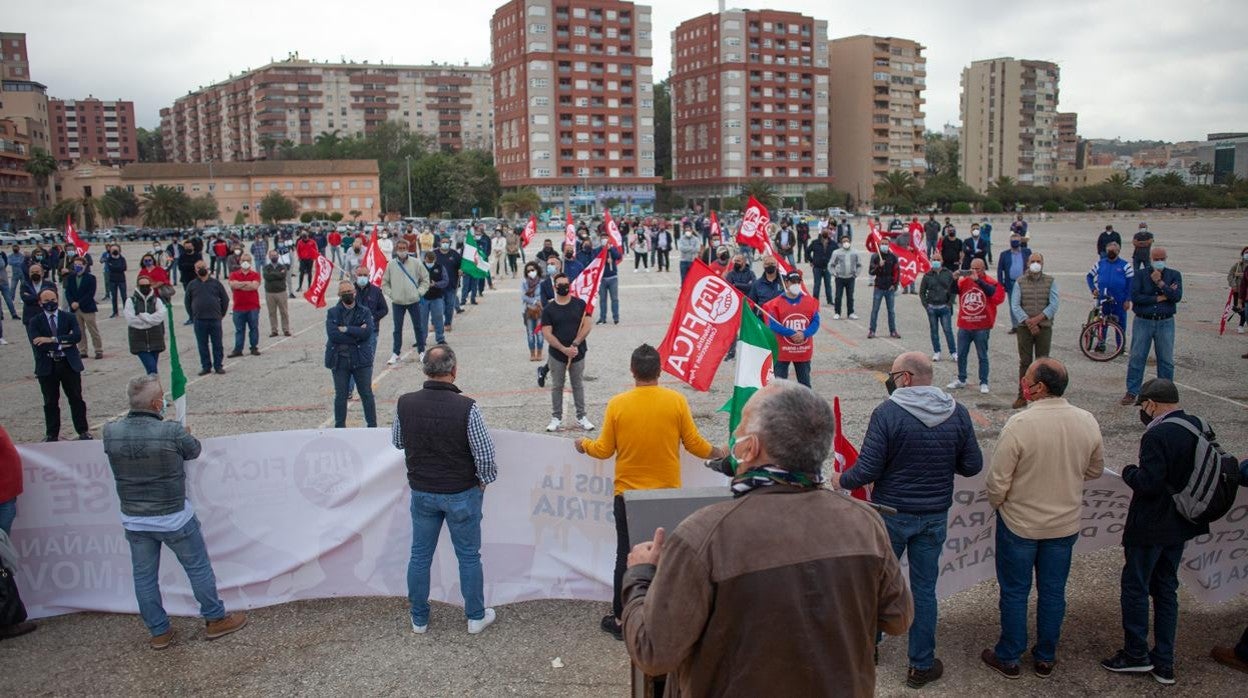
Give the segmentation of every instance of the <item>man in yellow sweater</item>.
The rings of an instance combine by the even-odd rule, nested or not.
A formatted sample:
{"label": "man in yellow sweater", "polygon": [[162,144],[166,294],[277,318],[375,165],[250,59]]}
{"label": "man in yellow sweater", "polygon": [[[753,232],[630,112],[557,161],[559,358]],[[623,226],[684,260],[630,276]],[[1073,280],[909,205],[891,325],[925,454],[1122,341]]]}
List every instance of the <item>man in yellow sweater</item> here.
{"label": "man in yellow sweater", "polygon": [[1019,678],[1019,660],[1027,645],[1027,609],[1033,573],[1037,589],[1037,639],[1032,651],[1035,673],[1043,679],[1052,673],[1065,609],[1065,590],[1074,545],[1078,537],[1084,481],[1101,477],[1104,461],[1100,427],[1092,413],[1071,405],[1063,396],[1068,384],[1067,370],[1059,361],[1044,357],[1031,364],[1021,381],[1021,394],[1031,405],[1010,418],[1002,430],[985,480],[989,503],[997,510],[996,539],[996,572],[1000,590],[1001,635],[996,647],[982,650],[981,661],[1007,678]]}
{"label": "man in yellow sweater", "polygon": [[699,458],[723,458],[727,453],[726,447],[714,447],[700,435],[685,397],[676,391],[658,385],[661,368],[660,355],[654,347],[643,343],[631,355],[631,368],[636,387],[612,398],[607,405],[600,437],[595,440],[583,438],[575,442],[576,450],[597,459],[604,459],[615,456],[613,513],[617,532],[617,551],[613,584],[613,613],[602,618],[601,628],[619,640],[623,639],[619,620],[622,614],[621,588],[630,546],[622,493],[631,490],[677,488],[681,487],[680,446]]}

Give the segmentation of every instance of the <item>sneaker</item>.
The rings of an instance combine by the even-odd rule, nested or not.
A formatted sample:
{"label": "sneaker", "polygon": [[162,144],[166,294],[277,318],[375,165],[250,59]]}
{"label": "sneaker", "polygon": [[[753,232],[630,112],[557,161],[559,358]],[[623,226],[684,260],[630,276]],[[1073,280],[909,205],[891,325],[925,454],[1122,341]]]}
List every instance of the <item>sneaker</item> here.
{"label": "sneaker", "polygon": [[601,618],[600,627],[603,631],[612,636],[615,640],[619,641],[623,640],[622,626],[611,613]]}
{"label": "sneaker", "polygon": [[833,318],[835,320],[839,320],[841,319],[841,315],[838,313],[834,313]]}
{"label": "sneaker", "polygon": [[205,376],[211,373],[211,369],[204,369],[197,373],[198,376]]}
{"label": "sneaker", "polygon": [[583,416],[578,419],[578,423],[583,429],[587,431],[591,431],[595,429],[595,425],[587,419],[588,418]]}
{"label": "sneaker", "polygon": [[857,320],[858,318],[858,316],[854,313],[850,313],[849,318],[853,320]]}
{"label": "sneaker", "polygon": [[400,358],[398,354],[392,354],[388,361],[387,360],[387,365],[393,366],[397,364]]}
{"label": "sneaker", "polygon": [[935,362],[939,362],[941,359],[941,352],[938,351],[933,353],[932,357],[932,361]]}
{"label": "sneaker", "polygon": [[908,669],[906,683],[908,687],[917,689],[939,679],[943,674],[943,664],[939,658],[933,660],[933,665],[929,669],[921,670],[912,667]]}
{"label": "sneaker", "polygon": [[1212,649],[1209,655],[1218,663],[1241,672],[1248,673],[1248,663],[1239,658],[1232,647],[1225,647],[1219,646]]}
{"label": "sneaker", "polygon": [[561,426],[562,422],[560,418],[552,418],[546,428],[546,432],[557,432]]}
{"label": "sneaker", "polygon": [[1237,334],[1244,334],[1245,332],[1245,327],[1243,326],[1238,326],[1236,329]]}
{"label": "sneaker", "polygon": [[172,644],[175,634],[174,628],[169,628],[171,629],[160,635],[149,637],[149,647],[153,650],[164,650]]}
{"label": "sneaker", "polygon": [[988,383],[981,383],[979,389],[982,394],[989,394],[990,391]]}
{"label": "sneaker", "polygon": [[93,436],[88,432],[83,432],[78,434],[77,440],[82,441],[88,441],[93,440]]}
{"label": "sneaker", "polygon": [[1056,663],[1039,660],[1034,660],[1033,665],[1035,675],[1040,678],[1049,678],[1052,674]]}
{"label": "sneaker", "polygon": [[1102,343],[1095,345],[1094,350],[1093,348],[1094,353],[1106,353],[1106,345]]}
{"label": "sneaker", "polygon": [[292,336],[292,333],[288,330],[283,331],[283,333],[284,336],[288,337]]}
{"label": "sneaker", "polygon": [[247,624],[247,614],[240,612],[231,613],[220,619],[207,621],[205,637],[208,640],[214,640],[242,629]]}
{"label": "sneaker", "polygon": [[869,331],[868,335],[867,336],[868,339],[872,339],[876,337],[876,335],[874,331]]}
{"label": "sneaker", "polygon": [[496,615],[493,608],[485,608],[483,618],[476,620],[469,619],[467,622],[469,634],[479,634],[495,621]]}
{"label": "sneaker", "polygon": [[259,351],[258,347],[251,347],[250,350],[250,354],[254,356],[260,356],[261,352]]}
{"label": "sneaker", "polygon": [[412,632],[416,634],[425,634],[428,629],[428,624],[421,625],[417,625],[414,620],[411,623]]}
{"label": "sneaker", "polygon": [[902,337],[896,332],[890,332],[890,338],[899,339]]}
{"label": "sneaker", "polygon": [[956,351],[951,353],[951,360],[956,362],[958,359],[958,354]]}
{"label": "sneaker", "polygon": [[271,331],[268,336],[271,338],[272,337],[276,337],[280,334],[279,333],[275,331]]}
{"label": "sneaker", "polygon": [[601,319],[595,322],[596,325],[603,325],[607,324],[605,319]]}
{"label": "sneaker", "polygon": [[546,383],[546,379],[549,372],[549,365],[542,365],[537,368],[537,383],[539,388],[544,388]]}
{"label": "sneaker", "polygon": [[1020,666],[1016,663],[1012,664],[1008,664],[1000,660],[992,649],[984,649],[981,653],[981,661],[990,668],[1008,679],[1018,679],[1021,674]]}
{"label": "sneaker", "polygon": [[1147,657],[1139,659],[1130,657],[1124,650],[1119,650],[1115,655],[1100,662],[1101,666],[1106,670],[1117,673],[1144,673],[1152,671],[1154,668],[1152,661]]}
{"label": "sneaker", "polygon": [[423,349],[419,349],[417,355],[417,359],[419,362],[423,362],[423,358],[425,354],[425,350],[422,348]]}
{"label": "sneaker", "polygon": [[215,373],[219,375],[223,375],[227,372],[222,368],[215,368]]}
{"label": "sneaker", "polygon": [[946,385],[946,389],[961,389],[966,387],[966,382],[959,380],[955,380]]}
{"label": "sneaker", "polygon": [[104,358],[104,353],[101,351],[97,350],[94,355],[94,359],[99,360]]}
{"label": "sneaker", "polygon": [[235,350],[227,354],[225,358],[235,358],[243,356],[243,352],[240,350]]}
{"label": "sneaker", "polygon": [[1157,682],[1163,685],[1173,685],[1176,683],[1173,668],[1154,667],[1149,673]]}
{"label": "sneaker", "polygon": [[8,345],[8,341],[3,338],[0,338],[0,346],[7,345]]}
{"label": "sneaker", "polygon": [[1125,406],[1129,406],[1134,404],[1136,400],[1137,395],[1128,392],[1120,399],[1119,404]]}

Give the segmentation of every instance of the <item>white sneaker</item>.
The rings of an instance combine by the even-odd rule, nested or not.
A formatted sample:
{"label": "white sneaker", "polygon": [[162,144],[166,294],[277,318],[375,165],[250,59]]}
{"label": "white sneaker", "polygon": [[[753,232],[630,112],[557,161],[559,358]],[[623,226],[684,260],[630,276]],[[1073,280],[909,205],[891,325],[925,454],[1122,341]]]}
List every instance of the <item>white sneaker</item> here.
{"label": "white sneaker", "polygon": [[557,418],[552,418],[548,424],[546,428],[546,432],[554,432],[558,431],[562,424],[561,419]]}
{"label": "white sneaker", "polygon": [[579,425],[586,431],[591,431],[595,429],[595,425],[586,418],[588,417],[580,417],[578,420]]}
{"label": "white sneaker", "polygon": [[958,360],[958,356],[957,352],[952,352],[951,356],[951,360],[956,362]]}
{"label": "white sneaker", "polygon": [[400,359],[399,355],[393,354],[387,362],[387,364],[392,366],[397,364]]}
{"label": "white sneaker", "polygon": [[426,634],[429,625],[416,625],[413,620],[411,627],[412,627],[412,632],[416,634]]}
{"label": "white sneaker", "polygon": [[987,394],[990,392],[988,383],[980,383],[980,392],[983,394]]}
{"label": "white sneaker", "polygon": [[838,320],[841,319],[841,315],[838,313],[834,313],[833,318],[834,320]]}
{"label": "white sneaker", "polygon": [[638,268],[634,268],[633,272],[636,273],[637,273],[641,270]]}
{"label": "white sneaker", "polygon": [[849,318],[853,320],[857,320],[858,318],[858,316],[854,313],[850,313]]}
{"label": "white sneaker", "polygon": [[[0,338],[0,345],[8,345],[9,343],[4,338]],[[1240,331],[1242,332],[1242,327]]]}
{"label": "white sneaker", "polygon": [[932,361],[935,362],[939,362],[941,359],[941,352],[934,352],[932,356]]}
{"label": "white sneaker", "polygon": [[[1235,331],[1239,334],[1244,334],[1245,332],[1245,327],[1243,326],[1238,326]],[[3,342],[0,339],[0,343],[6,343],[8,342]]]}
{"label": "white sneaker", "polygon": [[483,619],[477,620],[467,620],[468,634],[479,634],[491,624],[493,623],[496,617],[494,609],[490,608],[485,608]]}
{"label": "white sneaker", "polygon": [[964,382],[959,380],[955,380],[946,385],[946,389],[960,389],[965,388],[967,384]]}
{"label": "white sneaker", "polygon": [[423,362],[423,358],[425,354],[425,352],[423,351],[418,353],[418,358],[416,359],[420,362]]}

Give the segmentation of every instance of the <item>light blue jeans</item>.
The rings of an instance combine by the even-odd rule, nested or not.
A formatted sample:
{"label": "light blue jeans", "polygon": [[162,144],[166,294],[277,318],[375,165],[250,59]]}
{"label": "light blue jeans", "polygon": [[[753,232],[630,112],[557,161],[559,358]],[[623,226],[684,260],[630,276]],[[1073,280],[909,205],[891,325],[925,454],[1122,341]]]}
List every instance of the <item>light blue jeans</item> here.
{"label": "light blue jeans", "polygon": [[125,531],[125,537],[130,544],[135,592],[141,616],[152,636],[160,636],[169,630],[170,623],[162,604],[159,583],[160,552],[162,544],[169,547],[183,567],[190,581],[193,593],[200,606],[202,616],[208,621],[219,620],[225,616],[225,609],[217,593],[215,578],[197,518],[193,516],[185,526],[175,532],[155,532]]}
{"label": "light blue jeans", "polygon": [[966,382],[968,375],[968,369],[969,351],[972,343],[975,347],[978,363],[978,375],[980,384],[988,384],[990,363],[988,349],[990,329],[974,330],[959,329],[957,333],[958,377],[959,382]]}
{"label": "light blue jeans", "polygon": [[946,540],[948,511],[925,514],[896,513],[883,518],[895,554],[899,559],[903,552],[907,554],[909,566],[909,578],[914,604],[914,620],[908,632],[908,658],[910,667],[921,670],[929,669],[934,665],[935,653],[937,614],[936,585],[939,575],[941,551]]}
{"label": "light blue jeans", "polygon": [[1175,332],[1175,322],[1173,317],[1160,320],[1151,320],[1138,316],[1134,317],[1130,342],[1130,353],[1126,383],[1126,391],[1133,395],[1138,395],[1142,387],[1144,373],[1150,346],[1155,349],[1157,364],[1157,377],[1173,380],[1174,374],[1173,352]]}
{"label": "light blue jeans", "polygon": [[412,491],[410,507],[413,528],[411,554],[407,575],[408,590],[412,622],[416,625],[427,625],[429,616],[430,569],[441,529],[445,520],[458,561],[461,592],[464,600],[465,615],[470,621],[484,618],[484,582],[480,555],[483,490],[475,486],[458,493],[446,494]]}
{"label": "light blue jeans", "polygon": [[895,297],[895,290],[888,290],[877,288],[873,288],[873,298],[871,315],[869,325],[869,331],[875,334],[877,326],[877,319],[882,299],[886,305],[887,313],[887,317],[890,333],[896,334]]}
{"label": "light blue jeans", "polygon": [[949,351],[957,353],[957,348],[952,329],[952,309],[949,305],[940,307],[928,307],[927,312],[929,323],[930,336],[933,352],[941,352],[940,331],[943,329]]}
{"label": "light blue jeans", "polygon": [[599,295],[599,322],[606,322],[608,297],[610,301],[610,308],[613,321],[618,323],[619,319],[619,303],[618,288],[619,276],[603,277],[601,281]]}

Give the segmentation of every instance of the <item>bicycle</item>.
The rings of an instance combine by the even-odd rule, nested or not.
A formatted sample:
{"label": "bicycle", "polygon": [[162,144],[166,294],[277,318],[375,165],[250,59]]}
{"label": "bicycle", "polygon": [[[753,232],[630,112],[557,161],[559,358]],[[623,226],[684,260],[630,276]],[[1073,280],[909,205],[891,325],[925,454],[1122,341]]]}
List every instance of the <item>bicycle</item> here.
{"label": "bicycle", "polygon": [[[1080,335],[1080,349],[1087,358],[1099,362],[1111,361],[1121,355],[1125,349],[1125,330],[1120,326],[1115,317],[1104,314],[1104,305],[1114,302],[1111,297],[1098,298],[1088,317],[1088,321],[1083,325]],[[1109,350],[1106,345],[1112,340],[1113,349]]]}

